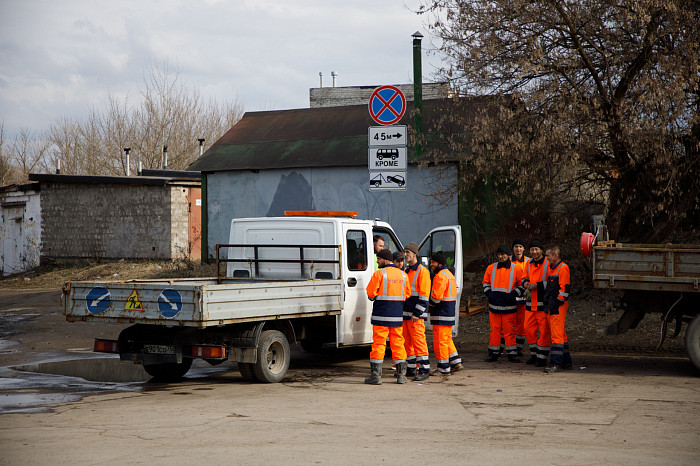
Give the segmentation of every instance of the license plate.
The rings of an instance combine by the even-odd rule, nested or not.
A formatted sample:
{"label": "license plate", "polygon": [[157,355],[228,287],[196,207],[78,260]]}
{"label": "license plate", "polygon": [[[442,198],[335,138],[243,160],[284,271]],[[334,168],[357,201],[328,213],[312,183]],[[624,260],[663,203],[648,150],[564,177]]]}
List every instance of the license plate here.
{"label": "license plate", "polygon": [[175,349],[173,345],[144,345],[144,353],[155,354],[175,354]]}

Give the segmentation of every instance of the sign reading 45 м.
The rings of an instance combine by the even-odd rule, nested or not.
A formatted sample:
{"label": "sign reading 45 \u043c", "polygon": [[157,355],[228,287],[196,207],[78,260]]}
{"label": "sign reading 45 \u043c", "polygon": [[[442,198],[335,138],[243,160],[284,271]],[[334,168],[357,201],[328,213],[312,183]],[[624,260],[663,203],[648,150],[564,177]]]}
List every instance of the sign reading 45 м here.
{"label": "sign reading 45 \u043c", "polygon": [[368,142],[370,147],[401,147],[407,145],[407,125],[396,125],[394,126],[369,126]]}

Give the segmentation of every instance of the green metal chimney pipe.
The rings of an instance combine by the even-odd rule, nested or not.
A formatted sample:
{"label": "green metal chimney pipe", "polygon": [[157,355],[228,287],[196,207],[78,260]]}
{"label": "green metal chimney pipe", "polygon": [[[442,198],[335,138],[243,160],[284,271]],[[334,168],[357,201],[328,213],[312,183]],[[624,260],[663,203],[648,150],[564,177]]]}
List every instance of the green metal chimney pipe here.
{"label": "green metal chimney pipe", "polygon": [[416,134],[414,150],[414,161],[421,160],[423,150],[422,143],[423,131],[422,98],[422,75],[421,52],[421,42],[423,35],[417,30],[413,35],[413,60],[414,82],[414,108],[415,112],[414,119],[415,130]]}

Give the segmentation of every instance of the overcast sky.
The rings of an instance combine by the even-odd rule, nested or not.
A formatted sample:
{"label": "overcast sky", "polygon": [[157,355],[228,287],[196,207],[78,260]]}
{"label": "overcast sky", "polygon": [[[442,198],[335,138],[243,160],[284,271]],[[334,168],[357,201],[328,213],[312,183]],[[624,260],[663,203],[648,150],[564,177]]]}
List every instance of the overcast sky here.
{"label": "overcast sky", "polygon": [[337,86],[381,85],[413,82],[411,33],[418,30],[426,36],[423,42],[423,81],[429,81],[439,58],[426,54],[431,45],[425,26],[426,17],[415,15],[419,0],[159,0],[0,0],[0,122],[4,121],[6,136],[12,137],[20,127],[42,132],[59,117],[85,118],[91,107],[101,108],[106,102],[107,93],[136,99],[146,64],[154,60],[176,65],[185,84],[220,102],[237,99],[248,112],[309,107],[309,88],[319,87],[319,71],[324,73],[324,86],[331,86],[331,70],[338,73]]}

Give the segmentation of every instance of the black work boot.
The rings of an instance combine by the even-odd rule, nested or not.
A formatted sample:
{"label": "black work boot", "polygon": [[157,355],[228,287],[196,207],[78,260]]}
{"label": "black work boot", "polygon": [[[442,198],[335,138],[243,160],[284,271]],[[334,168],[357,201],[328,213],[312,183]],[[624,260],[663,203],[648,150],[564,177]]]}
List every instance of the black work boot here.
{"label": "black work boot", "polygon": [[533,356],[532,354],[528,360],[526,360],[526,364],[531,365],[536,364],[538,358],[537,357],[534,353]]}
{"label": "black work boot", "polygon": [[424,373],[419,372],[413,379],[413,381],[423,381],[429,378],[430,375],[429,372],[422,372]]}
{"label": "black work boot", "polygon": [[407,371],[407,362],[403,362],[396,365],[397,369],[396,373],[397,383],[399,384],[403,384],[407,383],[407,379],[406,375]]}
{"label": "black work boot", "polygon": [[381,379],[382,375],[382,363],[370,363],[371,369],[371,374],[369,377],[365,378],[364,383],[366,384],[379,385],[383,383]]}

